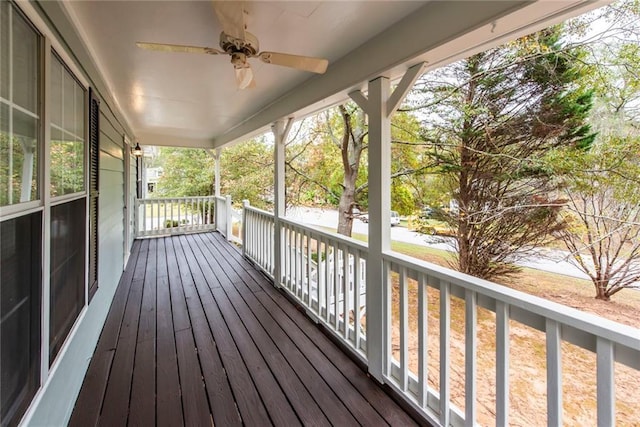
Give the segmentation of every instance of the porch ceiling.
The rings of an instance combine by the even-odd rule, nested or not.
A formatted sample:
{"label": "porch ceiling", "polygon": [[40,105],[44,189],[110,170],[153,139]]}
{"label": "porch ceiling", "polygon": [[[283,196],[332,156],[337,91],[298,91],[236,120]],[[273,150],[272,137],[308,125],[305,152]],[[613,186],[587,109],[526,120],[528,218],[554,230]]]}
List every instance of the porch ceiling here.
{"label": "porch ceiling", "polygon": [[[65,1],[58,15],[73,23],[74,36],[81,41],[104,78],[104,84],[140,143],[147,145],[167,145],[211,148],[221,146],[264,130],[276,119],[294,114],[299,117],[345,99],[348,92],[361,87],[368,79],[383,74],[394,79],[408,67],[425,59],[432,68],[482,47],[595,7],[595,2],[576,0],[536,2],[516,1],[262,1],[246,2],[249,30],[258,36],[261,49],[328,58],[330,62],[327,74],[319,76],[282,67],[252,61],[257,87],[241,91],[236,89],[229,57],[144,51],[135,46],[136,41],[195,45],[217,47],[220,28],[209,1],[94,1]],[[52,9],[48,2],[41,2],[43,9]]]}

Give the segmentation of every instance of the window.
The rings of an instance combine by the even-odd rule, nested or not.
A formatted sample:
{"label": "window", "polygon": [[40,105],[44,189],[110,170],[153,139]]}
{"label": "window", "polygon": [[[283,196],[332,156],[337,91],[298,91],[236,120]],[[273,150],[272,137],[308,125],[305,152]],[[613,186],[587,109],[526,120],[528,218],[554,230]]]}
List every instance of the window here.
{"label": "window", "polygon": [[0,207],[38,199],[38,177],[39,125],[40,121],[39,112],[39,71],[40,67],[39,54],[40,36],[11,3],[2,0],[0,7]]}
{"label": "window", "polygon": [[84,139],[85,131],[85,91],[54,53],[52,57],[51,78],[51,144],[50,148],[51,162],[51,196],[53,197],[85,191],[85,143]]}
{"label": "window", "polygon": [[85,303],[85,247],[86,225],[86,197],[51,207],[51,254],[50,277],[50,363],[54,360]]}
{"label": "window", "polygon": [[40,329],[41,262],[42,212],[35,213],[0,222],[0,293],[2,297],[0,303],[0,425],[16,425],[20,419],[38,388],[40,377],[40,346],[41,342]]}
{"label": "window", "polygon": [[[86,194],[81,194],[79,198],[51,207],[50,272],[50,301],[49,362],[53,362],[85,304],[86,253],[85,248],[87,203]],[[51,71],[51,132],[50,157],[51,197],[85,192],[85,90],[61,61],[56,54],[52,52]]]}

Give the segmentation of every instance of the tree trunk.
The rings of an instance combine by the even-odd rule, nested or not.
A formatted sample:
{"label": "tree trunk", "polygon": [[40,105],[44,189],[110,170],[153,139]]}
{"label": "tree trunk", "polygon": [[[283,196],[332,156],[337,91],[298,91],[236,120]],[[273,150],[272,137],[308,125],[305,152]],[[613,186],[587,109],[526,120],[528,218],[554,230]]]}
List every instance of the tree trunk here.
{"label": "tree trunk", "polygon": [[608,287],[608,280],[602,280],[595,283],[596,290],[596,294],[595,299],[605,301],[610,301],[610,296],[607,291]]}
{"label": "tree trunk", "polygon": [[[472,174],[470,171],[474,165],[472,152],[468,149],[472,145],[473,125],[473,116],[468,114],[463,123],[463,130],[459,148],[460,156],[460,167],[458,187],[458,211],[457,232],[458,256],[459,270],[464,273],[472,275],[478,275],[479,271],[477,271],[475,257],[470,244],[470,239],[473,225],[469,223],[468,214],[472,197],[472,190],[471,186]],[[476,87],[476,83],[475,79],[471,79],[468,84],[464,103],[469,106],[473,105]],[[475,76],[477,69],[477,62],[472,58],[468,60],[468,66],[470,70],[470,75]]]}
{"label": "tree trunk", "polygon": [[339,220],[337,232],[351,238],[353,221],[352,211],[355,203],[356,193],[356,181],[358,176],[361,156],[363,149],[363,142],[366,132],[364,128],[364,116],[360,110],[360,120],[356,120],[355,125],[351,121],[351,115],[347,110],[344,105],[340,105],[339,108],[344,125],[344,129],[340,144],[341,154],[344,173],[343,188],[339,203]]}
{"label": "tree trunk", "polygon": [[352,236],[353,216],[352,211],[355,201],[355,187],[357,175],[353,170],[345,171],[344,183],[343,181],[344,189],[339,200],[338,215],[338,224],[337,233],[350,237]]}

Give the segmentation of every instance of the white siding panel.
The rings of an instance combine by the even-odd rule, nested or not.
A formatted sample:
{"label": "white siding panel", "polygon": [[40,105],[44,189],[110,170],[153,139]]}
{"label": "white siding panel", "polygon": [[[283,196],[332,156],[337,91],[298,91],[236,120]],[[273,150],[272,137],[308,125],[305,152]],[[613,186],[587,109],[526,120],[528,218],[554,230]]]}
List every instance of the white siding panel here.
{"label": "white siding panel", "polygon": [[[99,288],[105,284],[117,283],[124,268],[123,264],[124,256],[123,248],[124,230],[124,183],[123,162],[101,153],[100,189],[99,206],[99,219],[98,223],[99,235],[98,269],[99,279]],[[104,166],[118,167],[112,163],[119,163],[120,171],[111,169],[105,169]]]}

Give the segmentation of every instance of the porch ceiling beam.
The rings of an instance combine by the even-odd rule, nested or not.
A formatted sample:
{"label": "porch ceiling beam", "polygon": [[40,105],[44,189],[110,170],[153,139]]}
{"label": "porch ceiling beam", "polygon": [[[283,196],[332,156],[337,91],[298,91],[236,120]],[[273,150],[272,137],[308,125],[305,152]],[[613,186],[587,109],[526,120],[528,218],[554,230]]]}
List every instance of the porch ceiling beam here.
{"label": "porch ceiling beam", "polygon": [[210,139],[206,138],[196,138],[178,137],[156,133],[138,133],[138,139],[141,145],[145,145],[179,147],[212,149],[212,143]]}
{"label": "porch ceiling beam", "polygon": [[607,3],[600,1],[574,0],[545,2],[515,1],[468,1],[451,2],[439,1],[427,2],[423,7],[401,20],[340,59],[331,63],[325,74],[313,77],[230,129],[225,133],[213,139],[213,146],[220,147],[240,140],[249,134],[255,134],[256,130],[267,131],[272,122],[295,113],[298,117],[316,112],[348,99],[348,92],[363,88],[363,83],[382,75],[393,80],[407,71],[407,64],[425,60],[432,69],[527,33],[534,31]]}

